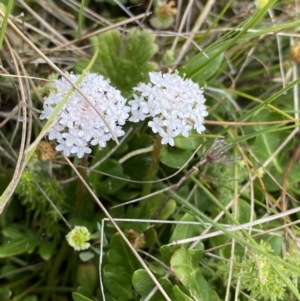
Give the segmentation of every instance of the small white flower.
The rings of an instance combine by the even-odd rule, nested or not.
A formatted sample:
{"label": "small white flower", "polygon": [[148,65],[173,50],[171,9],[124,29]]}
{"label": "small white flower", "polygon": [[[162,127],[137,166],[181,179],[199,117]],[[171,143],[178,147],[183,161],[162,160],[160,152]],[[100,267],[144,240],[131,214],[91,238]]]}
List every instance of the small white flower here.
{"label": "small white flower", "polygon": [[66,145],[66,141],[63,139],[59,139],[58,142],[59,143],[56,147],[55,149],[58,151],[62,151],[66,157],[70,156],[71,152],[71,147]]}
{"label": "small white flower", "polygon": [[174,146],[174,141],[173,136],[174,138],[174,132],[169,128],[168,127],[167,132],[163,131],[160,132],[160,134],[162,138],[162,139],[161,143],[164,144],[168,144],[172,146]]}
{"label": "small white flower", "polygon": [[149,72],[150,83],[146,84],[142,83],[132,89],[137,93],[133,95],[133,100],[128,101],[131,108],[131,117],[128,119],[133,122],[143,121],[147,117],[154,117],[148,124],[154,133],[158,133],[162,138],[162,144],[167,144],[174,145],[174,137],[180,134],[187,138],[192,128],[196,129],[199,134],[206,130],[203,124],[204,117],[208,115],[205,105],[205,99],[202,91],[197,84],[188,79],[183,79],[176,73]]}
{"label": "small white flower", "polygon": [[153,132],[156,133],[161,133],[159,132],[163,131],[163,122],[160,118],[156,117],[155,118],[154,116],[153,121],[148,122],[149,127],[151,127]]}
{"label": "small white flower", "polygon": [[[88,73],[78,85],[81,91],[89,100],[89,103],[78,91],[74,91],[62,109],[58,114],[59,122],[54,125],[49,131],[49,140],[56,139],[60,143],[56,146],[56,150],[61,151],[67,156],[75,154],[80,158],[87,154],[91,154],[91,149],[88,145],[98,145],[102,147],[106,146],[106,142],[113,137],[119,137],[125,134],[121,127],[129,117],[130,107],[125,105],[126,101],[121,95],[120,91],[111,86],[108,80],[106,80],[100,75],[93,73]],[[48,119],[53,112],[55,108],[62,100],[72,87],[70,83],[64,78],[54,81],[54,91],[45,99],[44,106],[44,110],[39,119]],[[69,78],[74,84],[78,80],[79,76],[74,74],[68,74]],[[90,104],[91,102],[101,114],[105,121],[101,117],[96,110]]]}
{"label": "small white flower", "polygon": [[89,248],[90,247],[90,243],[86,242],[90,239],[90,233],[86,227],[82,226],[75,226],[66,236],[67,241],[70,246],[74,248],[75,251],[85,250]]}

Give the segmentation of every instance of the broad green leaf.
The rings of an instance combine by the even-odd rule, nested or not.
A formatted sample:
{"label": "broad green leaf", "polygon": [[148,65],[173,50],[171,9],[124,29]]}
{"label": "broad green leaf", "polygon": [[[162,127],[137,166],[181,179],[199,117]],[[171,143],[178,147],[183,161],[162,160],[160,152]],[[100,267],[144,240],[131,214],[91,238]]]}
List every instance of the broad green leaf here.
{"label": "broad green leaf", "polygon": [[153,281],[149,276],[145,270],[141,269],[140,269],[136,271],[135,271],[132,277],[132,283],[134,288],[141,296],[145,296],[151,292],[151,291],[154,287],[155,286]]}
{"label": "broad green leaf", "polygon": [[[256,131],[265,129],[266,131],[261,133],[257,135],[254,143],[251,147],[252,151],[255,155],[261,164],[262,163],[269,159],[281,144],[282,140],[277,132],[267,132],[268,128],[260,125],[254,127]],[[260,111],[252,118],[251,122],[270,121],[279,120],[280,118],[278,114],[270,113],[269,109],[265,109]],[[283,171],[277,157],[274,157],[272,162],[278,173],[282,173]]]}
{"label": "broad green leaf", "polygon": [[224,57],[222,53],[218,55],[219,49],[215,49],[206,53],[204,49],[206,57],[203,52],[199,53],[192,58],[186,63],[181,66],[178,70],[181,75],[184,75],[200,85],[203,86],[205,82],[219,71],[222,62]]}
{"label": "broad green leaf", "polygon": [[159,262],[154,261],[153,262],[149,262],[149,269],[154,273],[157,275],[162,276],[164,275],[166,271],[165,267],[158,263]]}
{"label": "broad green leaf", "polygon": [[156,229],[155,229],[152,227],[150,228],[146,231],[144,232],[145,238],[145,246],[143,247],[150,247],[156,243],[157,239],[157,234]]}
{"label": "broad green leaf", "polygon": [[[159,47],[154,43],[155,36],[146,30],[131,29],[126,35],[122,36],[118,30],[110,30],[92,39],[93,44],[99,48],[98,64],[93,67],[92,71],[97,72],[110,79],[112,84],[123,92],[125,96],[130,96],[132,93],[132,87],[137,86],[138,83],[147,80],[149,71],[154,71],[157,67],[155,63],[150,62],[150,60],[157,51]],[[83,68],[87,64],[87,60],[81,60],[78,64],[77,62],[75,69],[81,72]]]}
{"label": "broad green leaf", "polygon": [[209,301],[209,288],[208,284],[202,274],[199,267],[199,263],[202,256],[203,252],[199,250],[192,250],[178,249],[172,256],[170,261],[172,270],[175,275],[185,286],[189,290],[190,294],[198,300],[205,301]]}
{"label": "broad green leaf", "polygon": [[[171,236],[170,241],[171,242],[187,238],[190,238],[194,236],[200,235],[203,229],[203,227],[199,225],[189,224],[177,224]],[[183,222],[194,222],[196,221],[194,217],[188,213],[185,213],[183,217],[182,217],[180,221]],[[204,248],[201,242],[201,248],[204,249]],[[188,244],[183,244],[186,245]]]}
{"label": "broad green leaf", "polygon": [[[262,187],[261,189],[266,189],[269,193],[275,191],[279,191],[280,188],[279,187],[277,183],[281,183],[282,181],[282,174],[280,173],[278,173],[278,171],[274,165],[272,164],[271,163],[269,168],[268,166],[268,170],[269,174],[265,173],[263,173],[263,182],[265,186],[265,188]],[[260,185],[260,183],[256,180],[256,182],[258,182],[259,187]],[[272,175],[272,178],[268,175]],[[275,180],[277,182],[274,182],[274,178]]]}
{"label": "broad green leaf", "polygon": [[[133,219],[150,219],[152,216],[160,206],[161,203],[166,196],[162,194],[158,194],[160,195],[153,196],[149,198],[145,201],[139,206],[130,206],[127,211],[126,218]],[[149,229],[150,225],[150,222],[142,222],[138,223],[134,222],[118,223],[123,227],[121,228],[127,230],[132,229],[138,232],[143,232]],[[158,216],[158,219],[166,219],[173,214],[177,206],[175,200],[169,200],[169,201]]]}
{"label": "broad green leaf", "polygon": [[85,297],[93,300],[94,298],[92,292],[91,292],[85,288],[80,286],[78,288],[77,286],[76,292],[79,294],[84,296]]}
{"label": "broad green leaf", "polygon": [[209,289],[209,300],[212,301],[222,301],[218,295],[217,292],[210,288]]}
{"label": "broad green leaf", "polygon": [[17,239],[24,238],[25,234],[21,232],[18,228],[12,225],[13,226],[7,226],[4,228],[2,230],[3,235],[8,238],[13,239]]}
{"label": "broad green leaf", "polygon": [[[142,270],[138,270],[133,274],[132,281],[133,286],[138,293],[143,297],[147,296],[155,286],[154,282],[149,276],[146,271],[141,269]],[[177,286],[173,286],[169,279],[165,278],[159,278],[158,280],[164,290],[172,301],[194,301],[181,291]],[[165,297],[158,291],[149,299],[152,301],[165,301]]]}
{"label": "broad green leaf", "polygon": [[298,184],[300,172],[300,164],[294,164],[292,167],[288,177],[289,183],[291,186],[296,184],[297,182]]}
{"label": "broad green leaf", "polygon": [[[138,293],[143,297],[146,297],[151,291],[155,286],[153,281],[149,276],[145,270],[139,270],[134,273],[132,280],[133,286]],[[169,281],[165,281],[160,278],[159,281],[165,291],[169,297],[173,300],[171,293],[172,293],[172,285]],[[151,297],[150,301],[165,301],[165,299],[159,291],[155,291],[157,292]],[[144,298],[140,299],[143,300]]]}
{"label": "broad green leaf", "polygon": [[83,287],[87,289],[88,291],[93,292],[98,282],[98,271],[95,265],[90,261],[91,262],[84,263],[80,263],[77,267],[77,272],[76,270],[78,284]]}
{"label": "broad green leaf", "polygon": [[[246,223],[250,221],[251,215],[251,207],[249,203],[242,199],[240,199],[238,200],[237,213],[236,218],[240,225],[241,224]],[[254,211],[253,216],[254,221],[256,219],[256,215]]]}
{"label": "broad green leaf", "polygon": [[170,263],[171,258],[176,250],[180,248],[180,246],[178,245],[172,245],[170,246],[166,245],[162,245],[159,250],[162,256],[162,261],[168,264]]}
{"label": "broad green leaf", "polygon": [[[123,169],[121,165],[116,161],[112,159],[108,159],[102,164],[96,168],[94,172],[90,173],[89,177],[89,181],[94,190],[98,194],[102,194],[113,195],[120,189],[126,185],[126,179],[129,177],[123,173]],[[102,174],[96,172],[103,172],[109,175],[109,176],[100,175]],[[124,179],[124,180],[114,178],[114,176]]]}
{"label": "broad green leaf", "polygon": [[170,167],[178,169],[182,167],[190,158],[192,154],[193,153],[189,150],[183,150],[174,148],[170,148],[166,146],[163,146],[161,150],[160,157],[161,162],[167,166]]}
{"label": "broad green leaf", "polygon": [[203,142],[203,136],[197,133],[196,131],[192,130],[191,133],[188,138],[181,136],[181,135],[174,138],[175,144],[176,147],[182,149],[187,150],[191,150],[193,151],[197,149]]}
{"label": "broad green leaf", "polygon": [[174,300],[183,301],[195,301],[181,291],[177,285],[173,286],[173,288]]}
{"label": "broad green leaf", "polygon": [[93,301],[93,300],[87,297],[84,297],[86,296],[79,294],[81,293],[73,292],[72,295],[73,300],[76,301]]}
{"label": "broad green leaf", "polygon": [[275,255],[280,256],[282,255],[284,242],[285,241],[283,233],[282,234],[281,236],[277,235],[279,236],[268,235],[268,238],[264,241],[267,243],[268,243],[273,251],[272,254]]}
{"label": "broad green leaf", "polygon": [[115,233],[111,239],[110,244],[110,248],[107,253],[107,257],[110,263],[114,264],[118,266],[124,267],[127,273],[131,274],[140,266],[138,261],[132,253],[132,252],[126,244],[118,233]]}
{"label": "broad green leaf", "polygon": [[54,242],[46,241],[42,241],[39,246],[39,253],[42,258],[46,261],[50,259],[51,258],[53,254],[55,249],[55,245]]}
{"label": "broad green leaf", "polygon": [[124,301],[129,300],[132,298],[131,275],[131,274],[127,272],[125,268],[123,266],[119,266],[110,264],[104,267],[103,272],[103,282],[105,286],[108,290],[114,297],[119,298]]}
{"label": "broad green leaf", "polygon": [[6,240],[2,246],[0,246],[0,258],[4,258],[14,256],[28,252],[29,253],[31,253],[36,247],[40,242],[40,239],[36,238],[22,238],[24,239],[16,240]]}
{"label": "broad green leaf", "polygon": [[120,189],[126,185],[126,179],[130,178],[126,175],[122,173],[123,174],[116,175],[114,175],[123,179],[117,179],[113,177],[108,178],[102,181],[97,185],[97,189],[96,191],[102,194],[111,195],[115,195]]}
{"label": "broad green leaf", "polygon": [[[151,218],[154,213],[158,210],[161,204],[165,198],[165,195],[161,194],[154,196],[147,199],[147,202],[144,202],[144,206],[141,211],[141,214],[140,218]],[[159,214],[157,218],[159,220],[163,220],[167,219],[173,214],[177,207],[175,200],[171,199],[166,203],[166,204]]]}
{"label": "broad green leaf", "polygon": [[12,296],[12,292],[6,287],[2,287],[4,288],[0,288],[0,300],[7,301],[9,301],[11,296]]}

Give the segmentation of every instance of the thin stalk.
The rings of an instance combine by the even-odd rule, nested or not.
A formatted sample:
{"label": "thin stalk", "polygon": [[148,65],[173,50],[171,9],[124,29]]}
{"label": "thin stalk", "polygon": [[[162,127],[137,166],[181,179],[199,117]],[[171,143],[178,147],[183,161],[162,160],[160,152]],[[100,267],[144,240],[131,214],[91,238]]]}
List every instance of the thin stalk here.
{"label": "thin stalk", "polygon": [[[154,177],[157,172],[160,160],[160,154],[162,146],[161,141],[162,140],[161,136],[157,135],[155,141],[152,152],[151,153],[151,159],[147,169],[145,177],[145,181],[152,181]],[[143,185],[142,192],[142,196],[144,196],[148,195],[151,191],[151,183],[146,183]]]}

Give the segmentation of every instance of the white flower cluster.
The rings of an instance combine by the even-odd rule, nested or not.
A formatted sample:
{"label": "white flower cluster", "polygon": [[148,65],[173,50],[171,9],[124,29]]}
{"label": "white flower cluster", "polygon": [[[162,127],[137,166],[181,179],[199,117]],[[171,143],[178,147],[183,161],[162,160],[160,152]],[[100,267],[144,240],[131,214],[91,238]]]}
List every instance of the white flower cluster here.
{"label": "white flower cluster", "polygon": [[160,72],[149,72],[150,83],[146,84],[142,83],[133,89],[138,93],[133,95],[134,99],[129,101],[132,115],[129,120],[133,122],[143,121],[147,117],[152,116],[153,120],[148,123],[154,133],[158,133],[162,138],[162,144],[169,144],[174,147],[174,140],[173,138],[181,134],[185,137],[189,137],[189,132],[193,127],[200,135],[205,129],[203,123],[204,117],[208,115],[206,108],[203,92],[196,83],[188,79],[183,79],[176,73],[170,73],[163,74]]}
{"label": "white flower cluster", "polygon": [[[107,142],[113,137],[112,132],[117,138],[125,134],[121,127],[125,122],[129,116],[129,107],[125,105],[126,101],[118,90],[111,86],[108,80],[106,80],[100,75],[93,73],[88,73],[78,85],[81,91],[88,99],[90,104],[76,89],[72,94],[57,116],[59,120],[49,131],[49,140],[57,139],[58,144],[55,150],[62,151],[67,157],[71,154],[77,154],[77,158],[82,158],[85,153],[91,153],[90,145],[98,145],[105,148]],[[44,103],[43,112],[39,119],[48,119],[56,107],[73,86],[64,78],[55,81],[55,92],[51,92]],[[79,75],[69,74],[69,78],[74,84],[78,79]],[[98,112],[100,112],[106,121],[103,120]]]}

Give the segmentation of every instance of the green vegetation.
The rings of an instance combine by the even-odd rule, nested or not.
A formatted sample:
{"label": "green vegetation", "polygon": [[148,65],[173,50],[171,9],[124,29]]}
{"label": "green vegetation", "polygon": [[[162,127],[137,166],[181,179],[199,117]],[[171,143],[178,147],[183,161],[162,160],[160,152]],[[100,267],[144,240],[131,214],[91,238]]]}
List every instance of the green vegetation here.
{"label": "green vegetation", "polygon": [[[78,1],[7,1],[0,1],[0,246],[0,301],[65,301],[69,300],[80,301],[193,301],[300,300],[298,277],[300,273],[299,229],[300,211],[299,201],[300,191],[299,95],[300,29],[299,5],[290,0],[224,1],[178,1],[178,7],[174,1],[102,0]],[[117,135],[107,117],[115,113],[111,100],[127,98],[123,115],[141,95],[150,103],[152,95],[144,86],[158,74],[152,72],[161,72],[179,84],[164,89],[170,92],[170,97],[179,101],[173,107],[186,117],[191,106],[180,104],[189,91],[176,95],[181,84],[191,80],[200,87],[206,100],[202,109],[205,129],[182,122],[182,135],[167,137],[149,127],[147,119],[123,124],[121,116],[116,123],[125,133]],[[82,100],[80,110],[73,112],[84,124],[72,123],[79,136],[90,143],[84,155],[76,157],[79,151],[54,151],[61,142],[48,136],[48,131],[60,124],[65,135],[67,126],[60,123],[61,113],[70,99],[75,96]],[[101,75],[117,90],[104,89],[100,84],[97,91],[107,103],[94,103],[107,139],[105,148],[92,143],[96,133],[83,132],[87,125],[82,120],[96,96],[84,88],[91,72]],[[48,116],[44,111],[46,100],[50,103]],[[167,121],[161,118],[163,128],[167,134]],[[144,107],[144,113],[148,118],[152,110]],[[164,84],[162,80],[157,83],[157,92]],[[39,119],[43,111],[48,118]],[[167,96],[161,103],[168,104]]]}

